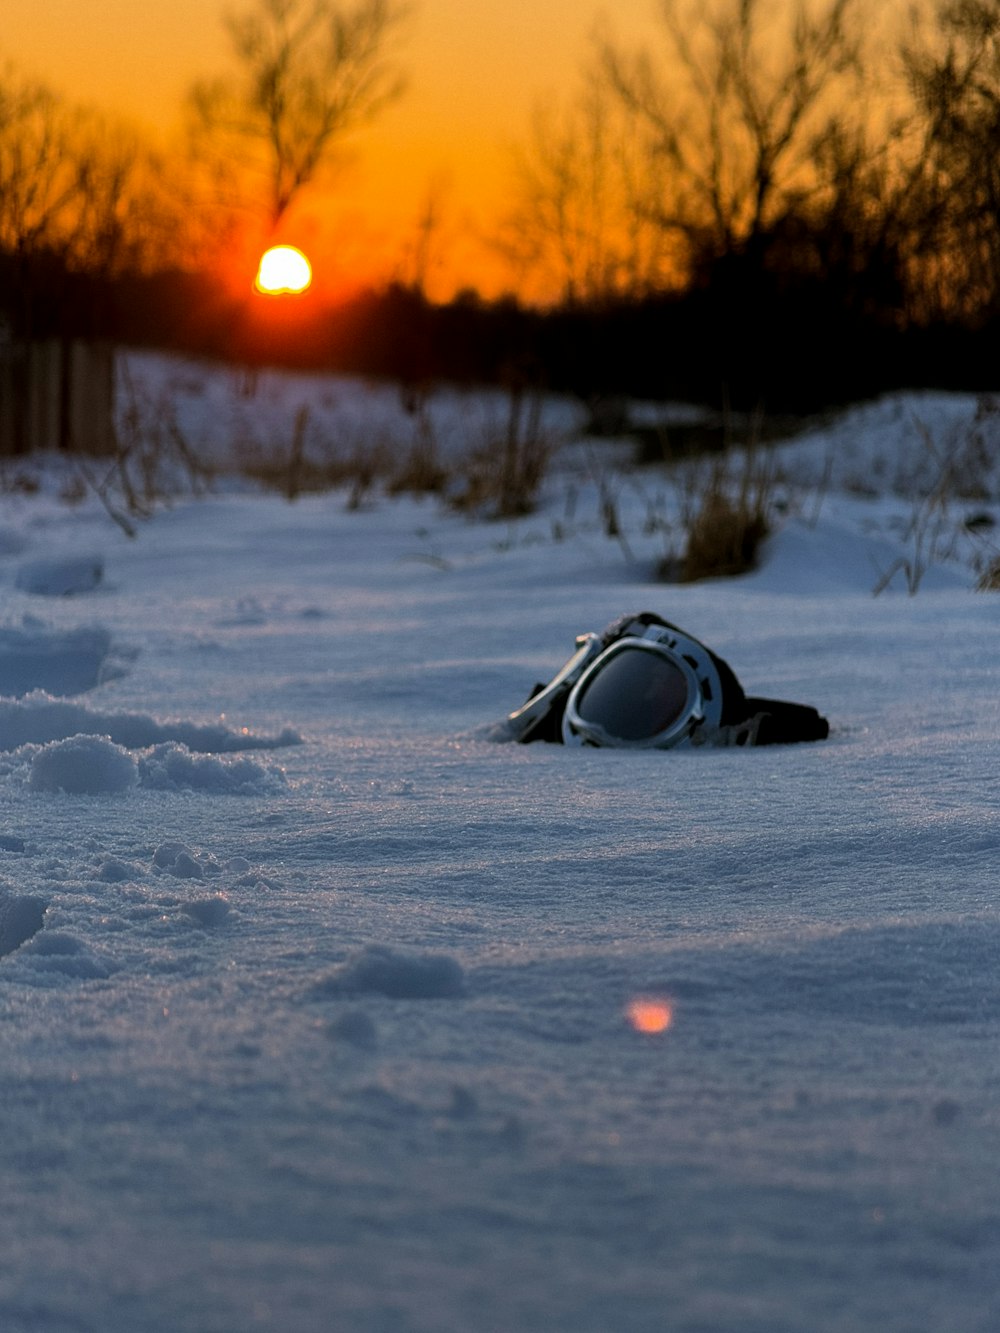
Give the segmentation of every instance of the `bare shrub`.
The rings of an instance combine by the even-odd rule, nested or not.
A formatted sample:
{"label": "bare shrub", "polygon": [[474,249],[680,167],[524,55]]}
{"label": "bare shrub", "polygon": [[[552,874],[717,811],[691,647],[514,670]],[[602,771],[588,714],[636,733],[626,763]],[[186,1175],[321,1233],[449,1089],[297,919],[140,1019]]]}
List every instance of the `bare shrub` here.
{"label": "bare shrub", "polygon": [[148,400],[138,392],[123,361],[118,368],[126,405],[113,429],[110,453],[85,459],[79,455],[75,461],[77,473],[87,488],[95,494],[112,518],[129,537],[136,536],[136,521],[147,518],[179,493],[202,495],[210,489],[214,477],[211,467],[198,457],[177,421],[175,408],[167,394]]}
{"label": "bare shrub", "polygon": [[922,446],[916,455],[910,454],[898,460],[892,486],[897,495],[909,499],[947,496],[965,501],[984,501],[996,492],[998,483],[997,462],[1000,439],[1000,403],[990,395],[979,395],[971,418],[960,419],[936,433],[916,415],[912,418]]}
{"label": "bare shrub", "polygon": [[377,483],[390,475],[392,450],[382,439],[345,445],[343,441],[315,445],[310,451],[297,441],[295,430],[288,449],[276,451],[259,445],[251,450],[245,450],[240,470],[245,477],[293,502],[304,495],[322,494],[339,489],[347,489],[346,508],[353,511],[361,508]]}
{"label": "bare shrub", "polygon": [[[902,536],[908,550],[880,574],[872,593],[878,597],[900,574],[910,595],[915,595],[931,565],[954,558],[966,533],[966,523],[953,512],[957,501],[984,500],[995,492],[994,459],[1000,413],[993,398],[980,397],[972,421],[960,425],[938,439],[924,422],[914,419],[923,447],[922,457],[909,462],[910,483],[905,487],[898,481],[897,488],[912,505]],[[977,587],[990,587],[990,566],[986,568]]]}
{"label": "bare shrub", "polygon": [[759,549],[769,530],[766,516],[756,507],[747,508],[721,491],[707,497],[687,534],[686,546],[676,574],[677,581],[690,582],[708,578],[736,576],[747,572],[756,566]]}
{"label": "bare shrub", "polygon": [[463,511],[482,513],[493,518],[517,518],[533,512],[555,448],[555,442],[542,425],[543,396],[540,390],[516,382],[509,388],[506,423],[498,435],[490,435],[458,465],[458,487],[451,496],[451,505]]}
{"label": "bare shrub", "polygon": [[306,437],[309,423],[310,411],[308,404],[302,404],[296,411],[290,443],[286,451],[260,453],[243,467],[248,476],[283,495],[290,502],[296,500],[303,492],[328,489],[330,482],[323,469],[306,456]]}
{"label": "bare shrub", "polygon": [[324,438],[311,428],[309,405],[299,406],[287,446],[278,440],[242,442],[240,471],[247,477],[293,501],[301,495],[347,488],[346,508],[359,510],[376,485],[382,485],[389,495],[443,493],[453,479],[439,458],[437,439],[426,395],[421,394],[410,411],[414,428],[402,436],[386,428],[369,431],[348,426]]}
{"label": "bare shrub", "polygon": [[429,407],[428,394],[424,389],[411,396],[406,408],[414,420],[414,435],[401,466],[391,473],[388,484],[389,494],[441,494],[445,489],[449,480],[447,472],[440,460],[436,433]]}
{"label": "bare shrub", "polygon": [[270,457],[261,454],[244,462],[241,471],[245,477],[293,502],[305,495],[320,494],[346,486],[354,500],[348,502],[348,508],[359,508],[375,476],[373,466],[368,460],[353,457],[344,459],[334,458],[319,460],[303,457],[290,474],[288,458]]}
{"label": "bare shrub", "polygon": [[373,449],[359,448],[348,458],[348,474],[349,488],[346,507],[351,513],[360,510],[371,493],[379,476],[384,472],[386,466],[384,453],[380,445],[376,444]]}
{"label": "bare shrub", "polygon": [[976,586],[976,591],[1000,592],[1000,554],[995,554],[980,574]]}
{"label": "bare shrub", "polygon": [[733,577],[756,568],[762,546],[771,531],[777,500],[777,477],[771,453],[761,453],[753,444],[744,451],[727,450],[708,465],[695,464],[682,473],[679,525],[683,543],[679,552],[671,550],[659,564],[659,578],[674,582],[692,582],[710,578]]}

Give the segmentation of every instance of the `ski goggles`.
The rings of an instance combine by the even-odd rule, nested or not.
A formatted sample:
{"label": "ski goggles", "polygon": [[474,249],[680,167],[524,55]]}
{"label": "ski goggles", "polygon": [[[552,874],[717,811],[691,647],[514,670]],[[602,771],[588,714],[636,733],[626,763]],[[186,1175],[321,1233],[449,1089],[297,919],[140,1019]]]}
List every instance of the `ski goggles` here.
{"label": "ski goggles", "polygon": [[561,725],[564,744],[588,744],[597,746],[671,748],[690,740],[696,729],[706,721],[703,685],[691,663],[669,645],[645,638],[624,638],[604,651],[586,667],[568,695]]}
{"label": "ski goggles", "polygon": [[828,721],[810,706],[768,698],[747,696],[730,666],[698,640],[652,613],[622,617],[602,633],[577,636],[575,653],[548,684],[538,686],[528,701],[497,727],[493,738],[523,742],[546,741],[569,745],[643,749],[668,749],[707,746],[753,746],[821,740],[829,734]]}
{"label": "ski goggles", "polygon": [[723,685],[712,657],[702,644],[672,627],[635,622],[609,645],[605,637],[590,633],[577,637],[577,651],[552,681],[507,719],[512,732],[522,742],[545,737],[565,744],[625,748],[668,748],[703,743],[720,727]]}

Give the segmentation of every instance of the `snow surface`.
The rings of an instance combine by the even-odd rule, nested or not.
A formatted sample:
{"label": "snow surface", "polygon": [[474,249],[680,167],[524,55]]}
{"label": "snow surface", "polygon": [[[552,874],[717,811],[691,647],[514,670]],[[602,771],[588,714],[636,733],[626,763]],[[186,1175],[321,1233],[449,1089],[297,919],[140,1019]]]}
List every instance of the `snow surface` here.
{"label": "snow surface", "polygon": [[[1000,1328],[1000,808],[998,804],[1000,599],[973,591],[998,499],[987,483],[931,505],[927,440],[967,439],[984,405],[967,398],[895,397],[814,429],[779,450],[788,504],[760,571],[735,581],[666,587],[650,574],[670,535],[670,478],[621,467],[621,446],[573,442],[573,405],[550,403],[552,428],[566,434],[537,513],[503,525],[375,491],[354,511],[341,490],[288,503],[223,478],[201,499],[176,498],[128,538],[90,493],[70,504],[64,468],[40,464],[37,488],[8,483],[0,502],[0,1010],[3,1137],[0,1168],[0,1328],[5,1333],[469,1333],[919,1333]],[[641,608],[667,615],[726,656],[749,691],[815,703],[832,721],[831,740],[811,747],[659,754],[489,744],[482,736],[570,654],[574,635]],[[130,377],[153,402],[170,390],[189,438],[229,451],[234,413],[283,438],[301,402],[344,409],[355,432],[410,429],[389,389],[266,376],[249,407],[225,373],[136,357]],[[434,399],[449,450],[478,444],[489,401],[453,394]],[[633,1000],[661,1001],[669,1026],[640,1033],[626,1017]],[[61,578],[89,567],[103,574],[56,597]],[[612,494],[622,535],[608,536],[600,514]],[[40,586],[20,571],[47,561]]]}

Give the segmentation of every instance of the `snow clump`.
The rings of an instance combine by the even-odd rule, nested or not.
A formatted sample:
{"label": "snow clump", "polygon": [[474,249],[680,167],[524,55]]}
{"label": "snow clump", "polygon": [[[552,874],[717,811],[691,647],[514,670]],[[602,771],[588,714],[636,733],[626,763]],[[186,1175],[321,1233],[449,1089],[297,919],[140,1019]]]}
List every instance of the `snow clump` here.
{"label": "snow clump", "polygon": [[37,792],[89,795],[127,792],[136,786],[139,777],[136,762],[128,752],[105,737],[78,735],[40,748],[32,759],[29,780],[30,789]]}
{"label": "snow clump", "polygon": [[[144,749],[172,741],[198,753],[229,753],[255,749],[271,749],[302,744],[302,736],[297,732],[287,727],[278,736],[261,736],[246,730],[235,731],[222,725],[200,725],[189,722],[158,723],[151,715],[139,713],[105,713],[92,710],[82,705],[51,697],[52,692],[32,688],[32,692],[25,698],[0,700],[0,751],[12,750],[27,744],[43,744],[77,734],[100,734],[129,749]],[[2,680],[2,642],[0,638],[0,684]]]}
{"label": "snow clump", "polygon": [[93,953],[81,940],[65,932],[43,930],[32,938],[20,952],[19,957],[29,963],[32,971],[37,975],[74,978],[80,980],[100,980],[108,978],[114,969],[111,964]]}
{"label": "snow clump", "polygon": [[138,761],[140,786],[161,791],[197,791],[209,794],[240,795],[266,795],[282,789],[287,783],[281,768],[263,765],[249,758],[226,761],[213,756],[193,755],[185,746],[174,743],[167,743],[155,747]]}
{"label": "snow clump", "polygon": [[218,875],[222,868],[213,856],[201,857],[183,842],[171,841],[160,844],[155,850],[152,863],[155,871],[160,871],[181,879],[202,879],[209,875]]}
{"label": "snow clump", "polygon": [[194,791],[212,795],[268,795],[283,790],[287,783],[283,770],[245,758],[229,761],[210,756],[192,755],[184,746],[171,743],[155,747],[137,758],[108,737],[80,734],[39,747],[25,746],[26,751],[34,750],[31,760],[28,787],[35,792],[87,795],[125,793],[138,786],[149,790],[175,792]]}
{"label": "snow clump", "polygon": [[47,905],[41,898],[31,895],[19,895],[0,886],[0,957],[10,954],[41,930]]}
{"label": "snow clump", "polygon": [[398,952],[386,946],[370,945],[353,954],[317,984],[313,992],[319,998],[344,994],[374,993],[395,999],[417,999],[450,998],[464,994],[465,986],[463,969],[455,959],[442,954],[409,955]]}
{"label": "snow clump", "polygon": [[[226,873],[232,876],[245,876],[252,868],[250,862],[238,855],[229,857],[222,861],[210,853],[200,852],[181,841],[167,841],[158,845],[153,853],[152,866],[155,873],[165,873],[177,878],[199,880],[218,877]],[[136,867],[130,867],[134,874],[140,873]]]}
{"label": "snow clump", "polygon": [[196,899],[182,905],[180,912],[197,925],[206,928],[210,928],[221,924],[228,918],[230,911],[230,905],[226,897],[220,894],[205,898]]}

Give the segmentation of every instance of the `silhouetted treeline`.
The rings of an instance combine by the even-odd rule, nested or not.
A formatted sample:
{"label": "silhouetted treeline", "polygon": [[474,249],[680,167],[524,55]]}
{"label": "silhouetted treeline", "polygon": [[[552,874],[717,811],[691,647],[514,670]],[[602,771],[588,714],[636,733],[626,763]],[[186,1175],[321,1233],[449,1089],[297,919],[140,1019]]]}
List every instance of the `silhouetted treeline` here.
{"label": "silhouetted treeline", "polygon": [[[443,305],[430,302],[416,289],[400,286],[367,292],[340,305],[324,307],[313,297],[227,297],[210,276],[178,271],[111,277],[66,271],[51,258],[35,261],[19,280],[32,291],[29,328],[7,309],[15,331],[34,337],[93,336],[126,345],[249,364],[387,377],[417,386],[443,381],[466,385],[525,383],[578,396],[585,401],[611,396],[675,399],[736,408],[805,413],[906,386],[978,390],[996,388],[1000,317],[902,324],[895,305],[851,303],[838,283],[785,270],[772,274],[737,264],[719,265],[691,291],[658,297],[538,310],[509,299],[489,303],[469,293]],[[10,291],[11,259],[0,256],[0,290]]]}
{"label": "silhouetted treeline", "polygon": [[720,264],[689,292],[539,310],[510,299],[489,302],[467,293],[446,304],[433,304],[415,289],[399,286],[364,293],[340,305],[323,307],[312,297],[236,299],[225,294],[211,276],[181,271],[97,276],[64,268],[55,256],[35,256],[28,268],[19,260],[16,283],[12,257],[0,255],[0,293],[22,293],[20,304],[0,298],[12,331],[32,337],[96,337],[127,345],[252,364],[387,377],[408,383],[509,384],[513,378],[589,400],[616,395],[808,412],[901,387],[995,389],[1000,318],[980,311],[975,318],[903,323],[896,304],[851,300],[844,286],[821,275],[804,276],[787,267],[774,273],[737,263]]}

